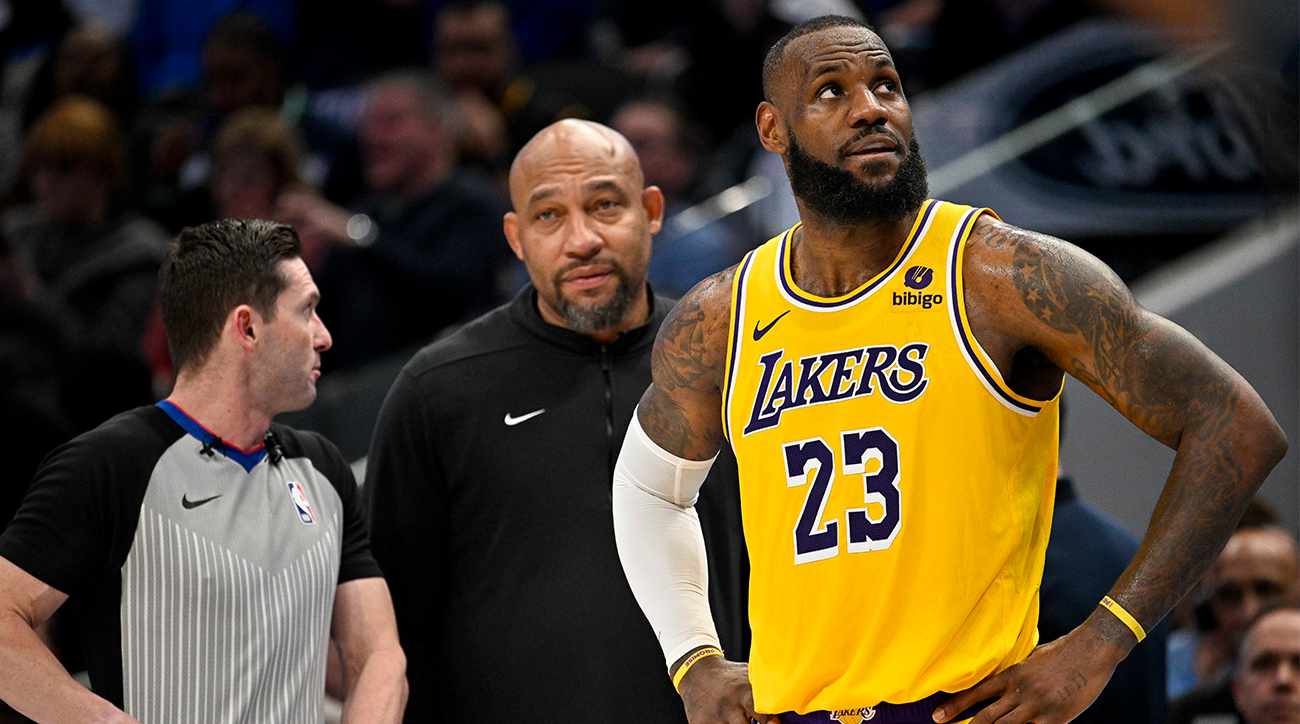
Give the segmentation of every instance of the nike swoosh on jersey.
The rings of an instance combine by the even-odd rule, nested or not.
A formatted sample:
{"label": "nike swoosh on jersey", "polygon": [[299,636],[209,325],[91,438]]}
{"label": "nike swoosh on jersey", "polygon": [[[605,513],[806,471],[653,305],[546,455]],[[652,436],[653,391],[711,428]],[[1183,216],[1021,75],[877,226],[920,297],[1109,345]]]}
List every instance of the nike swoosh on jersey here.
{"label": "nike swoosh on jersey", "polygon": [[198,507],[221,497],[221,494],[216,495],[208,498],[192,501],[188,499],[186,495],[183,495],[182,500],[182,504],[185,509],[192,509]]}
{"label": "nike swoosh on jersey", "polygon": [[753,333],[753,340],[758,341],[783,317],[791,311],[788,309],[780,315],[765,327],[760,328],[758,320],[756,323]]}
{"label": "nike swoosh on jersey", "polygon": [[507,426],[514,426],[544,413],[545,409],[543,408],[514,418],[510,413],[506,413],[504,421]]}

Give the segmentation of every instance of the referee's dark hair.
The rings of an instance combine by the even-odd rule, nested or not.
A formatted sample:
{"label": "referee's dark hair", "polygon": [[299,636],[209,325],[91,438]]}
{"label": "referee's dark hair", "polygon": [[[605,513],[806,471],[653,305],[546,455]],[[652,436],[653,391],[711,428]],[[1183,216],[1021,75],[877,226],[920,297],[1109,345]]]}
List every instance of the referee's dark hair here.
{"label": "referee's dark hair", "polygon": [[869,24],[855,18],[839,15],[824,15],[809,19],[795,26],[773,44],[766,55],[762,67],[762,82],[765,101],[773,102],[776,79],[784,56],[784,52],[789,43],[801,36],[833,27],[861,27],[875,34],[875,29]]}
{"label": "referee's dark hair", "polygon": [[184,228],[173,242],[160,269],[160,308],[175,372],[203,364],[220,337],[227,316],[237,305],[248,304],[267,320],[274,318],[276,298],[288,283],[278,270],[279,262],[301,257],[301,244],[296,231],[288,225],[265,220],[224,219],[193,227]]}

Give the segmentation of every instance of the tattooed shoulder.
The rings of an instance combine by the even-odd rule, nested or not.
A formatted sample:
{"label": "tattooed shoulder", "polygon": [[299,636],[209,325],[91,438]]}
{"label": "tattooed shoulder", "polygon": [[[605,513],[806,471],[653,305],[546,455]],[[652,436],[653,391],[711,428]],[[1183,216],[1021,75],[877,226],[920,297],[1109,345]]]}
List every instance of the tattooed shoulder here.
{"label": "tattooed shoulder", "polygon": [[1147,420],[1149,413],[1141,403],[1149,396],[1142,389],[1151,381],[1142,361],[1153,343],[1146,338],[1150,323],[1122,281],[1104,263],[1075,246],[1046,235],[1022,230],[996,220],[990,220],[972,231],[971,247],[1000,277],[1011,281],[998,297],[999,308],[1014,327],[1013,334],[1041,352],[1056,365],[1089,386],[1158,439],[1165,439],[1159,426]]}
{"label": "tattooed shoulder", "polygon": [[703,391],[720,386],[725,355],[733,279],[736,271],[734,266],[702,281],[682,298],[666,318],[658,333],[652,358],[652,371],[656,387],[666,392],[685,387]]}
{"label": "tattooed shoulder", "polygon": [[685,295],[668,315],[658,333],[651,359],[653,383],[643,397],[638,414],[643,428],[652,440],[671,453],[688,459],[703,460],[715,455],[722,442],[721,420],[718,409],[726,350],[732,287],[735,267],[707,278]]}
{"label": "tattooed shoulder", "polygon": [[971,235],[968,250],[976,259],[976,265],[994,269],[993,276],[1009,276],[1014,285],[1014,296],[1035,318],[1058,332],[1091,336],[1103,329],[1131,328],[1137,321],[1138,310],[1128,290],[1116,275],[1099,260],[1077,247],[1044,234],[1021,229],[986,215],[977,221]]}
{"label": "tattooed shoulder", "polygon": [[1035,235],[1025,230],[1007,224],[989,214],[982,214],[975,222],[969,238],[969,243],[982,245],[990,249],[996,250],[1014,247],[1018,242],[1030,240]]}
{"label": "tattooed shoulder", "polygon": [[1024,249],[1033,247],[1044,248],[1066,243],[1049,235],[1016,227],[988,214],[985,214],[976,219],[967,242],[969,253],[981,254],[993,258],[1000,258],[1000,254],[1013,254]]}

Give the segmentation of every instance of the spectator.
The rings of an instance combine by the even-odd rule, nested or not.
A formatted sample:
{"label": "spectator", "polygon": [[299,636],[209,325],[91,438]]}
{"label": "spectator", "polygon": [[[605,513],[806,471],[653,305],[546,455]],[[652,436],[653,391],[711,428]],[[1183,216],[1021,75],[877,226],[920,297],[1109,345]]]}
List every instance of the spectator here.
{"label": "spectator", "polygon": [[150,211],[173,231],[212,219],[208,188],[214,171],[213,144],[221,126],[239,111],[255,107],[274,114],[304,142],[306,152],[300,155],[299,171],[312,186],[321,186],[328,196],[348,199],[358,191],[354,142],[346,130],[304,111],[300,102],[286,103],[286,82],[283,58],[272,30],[258,17],[249,13],[237,13],[218,21],[209,34],[203,52],[203,93],[170,109],[156,107],[151,122],[154,129],[150,153],[153,186],[148,197]]}
{"label": "spectator", "polygon": [[1292,535],[1279,526],[1239,528],[1229,540],[1207,575],[1208,608],[1214,627],[1200,636],[1194,664],[1205,683],[1174,700],[1170,705],[1169,724],[1208,724],[1208,717],[1239,717],[1232,698],[1230,668],[1237,652],[1236,645],[1247,626],[1264,605],[1276,601],[1294,605],[1300,602],[1300,547]]}
{"label": "spectator", "polygon": [[111,110],[127,127],[131,126],[138,101],[133,66],[127,47],[121,40],[96,27],[84,26],[69,30],[33,80],[22,113],[23,127],[28,128],[55,102],[69,95],[82,95],[96,100]]}
{"label": "spectator", "polygon": [[147,197],[149,212],[161,220],[174,232],[185,226],[198,224],[211,219],[206,186],[211,180],[211,142],[216,130],[228,116],[251,105],[278,110],[283,100],[285,87],[281,61],[275,36],[261,18],[249,13],[237,13],[214,23],[202,47],[202,94],[183,98],[174,109],[155,106],[146,125],[151,127],[150,153],[153,187]]}
{"label": "spectator", "polygon": [[505,90],[517,69],[518,51],[508,9],[498,0],[474,0],[449,3],[440,8],[435,18],[434,30],[433,63],[440,78],[454,94],[472,89],[496,100]]}
{"label": "spectator", "polygon": [[704,278],[737,262],[752,245],[744,245],[725,218],[698,227],[678,214],[691,205],[702,146],[700,139],[703,131],[692,125],[680,107],[669,101],[642,99],[623,104],[611,118],[610,125],[625,136],[632,145],[641,161],[647,183],[659,187],[665,196],[666,218],[663,231],[655,240],[655,251],[649,268],[650,280],[657,290],[678,298]]}
{"label": "spectator", "polygon": [[640,158],[647,183],[658,186],[664,195],[667,208],[683,206],[691,201],[702,143],[700,139],[702,131],[689,122],[680,106],[671,101],[643,98],[624,103],[611,118],[611,126],[627,137]]}
{"label": "spectator", "polygon": [[224,19],[239,11],[248,16],[255,16],[273,37],[273,45],[284,48],[293,40],[298,3],[284,0],[212,0],[200,3],[177,3],[170,0],[141,0],[132,40],[141,87],[146,98],[154,98],[164,93],[184,92],[196,86],[200,80],[211,33]]}
{"label": "spectator", "polygon": [[1264,610],[1249,627],[1242,642],[1238,669],[1232,680],[1232,694],[1244,724],[1300,724],[1300,610],[1293,606]]}
{"label": "spectator", "polygon": [[1204,638],[1198,655],[1197,664],[1202,680],[1210,680],[1231,665],[1235,657],[1235,645],[1247,625],[1255,616],[1263,604],[1272,599],[1300,602],[1300,555],[1295,538],[1279,526],[1242,529],[1230,539],[1209,573],[1209,607],[1217,626],[1217,635]]}
{"label": "spectator", "polygon": [[[212,176],[203,193],[189,202],[195,216],[207,219],[234,218],[273,218],[277,199],[282,192],[301,185],[301,147],[293,130],[284,126],[272,110],[262,107],[247,107],[232,114],[219,128],[212,149]],[[305,248],[303,257],[315,269],[315,257]]]}
{"label": "spectator", "polygon": [[[477,156],[468,160],[478,162],[500,147],[497,119],[488,111],[495,109],[504,123],[509,142],[506,156],[491,156],[501,163],[547,125],[565,118],[606,119],[630,93],[636,81],[617,68],[591,61],[550,62],[519,69],[515,30],[525,28],[536,33],[541,26],[553,26],[575,11],[581,12],[583,2],[547,3],[500,2],[496,0],[468,0],[449,3],[440,10],[435,22],[433,64],[443,82],[453,91],[465,120],[466,142]],[[511,12],[524,15],[523,22],[511,25]],[[564,28],[564,34],[573,35],[575,28]]]}
{"label": "spectator", "polygon": [[[222,126],[217,136],[214,151],[214,173],[210,190],[216,218],[272,218],[279,195],[302,184],[299,168],[301,151],[295,134],[279,122],[275,114],[263,108],[247,108],[232,115]],[[309,266],[314,266],[312,257],[305,256]]]}
{"label": "spectator", "polygon": [[517,49],[508,11],[500,1],[478,1],[447,4],[439,10],[434,23],[433,66],[439,77],[453,95],[464,125],[461,143],[462,158],[468,163],[477,163],[494,170],[503,170],[513,149],[507,126],[507,118],[512,118],[523,108],[521,104],[532,91],[526,82],[516,78]]}
{"label": "spectator", "polygon": [[459,129],[455,110],[435,80],[419,72],[399,72],[381,77],[371,85],[359,128],[366,193],[346,210],[309,191],[291,192],[282,197],[279,217],[293,224],[309,242],[329,247],[318,277],[334,334],[334,347],[326,362],[334,369],[353,369],[429,340],[438,330],[498,301],[495,278],[507,252],[500,235],[501,204],[488,189],[457,169],[455,147]]}
{"label": "spectator", "polygon": [[169,241],[160,226],[123,206],[122,194],[126,171],[122,137],[112,113],[94,100],[73,96],[59,102],[38,120],[28,137],[21,166],[11,193],[11,205],[2,222],[11,244],[30,262],[46,299],[69,312],[80,342],[100,349],[135,356],[154,299],[157,272]]}
{"label": "spectator", "polygon": [[203,85],[207,106],[217,118],[223,119],[238,110],[251,106],[278,107],[283,99],[286,83],[279,46],[269,27],[258,16],[247,13],[236,13],[217,22],[207,36],[202,55]]}
{"label": "spectator", "polygon": [[[1167,699],[1172,700],[1192,690],[1200,683],[1204,683],[1197,661],[1203,638],[1213,636],[1218,627],[1210,607],[1209,598],[1213,580],[1211,575],[1206,575],[1198,584],[1174,609],[1169,617],[1171,631],[1167,645]],[[1238,524],[1237,530],[1277,527],[1280,523],[1277,514],[1263,499],[1257,497],[1251,501]]]}

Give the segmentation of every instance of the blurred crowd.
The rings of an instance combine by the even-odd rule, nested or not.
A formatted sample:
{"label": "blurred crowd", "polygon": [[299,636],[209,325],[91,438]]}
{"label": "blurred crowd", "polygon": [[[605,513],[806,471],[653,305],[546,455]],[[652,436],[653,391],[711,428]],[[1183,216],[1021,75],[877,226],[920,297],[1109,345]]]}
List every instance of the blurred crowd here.
{"label": "blurred crowd", "polygon": [[[157,270],[170,240],[181,228],[224,217],[270,218],[292,224],[301,235],[307,262],[322,290],[321,312],[335,343],[323,359],[327,377],[405,358],[440,332],[505,300],[525,279],[501,236],[506,177],[515,151],[537,131],[559,118],[580,117],[607,123],[627,136],[639,155],[648,181],[664,190],[669,219],[655,246],[650,278],[656,289],[677,296],[772,235],[761,214],[731,214],[690,224],[672,217],[746,180],[761,153],[753,127],[762,55],[794,23],[831,12],[873,21],[893,50],[910,97],[936,87],[1091,15],[1126,13],[1152,21],[1197,26],[1201,4],[1098,0],[591,0],[207,0],[0,0],[0,438],[12,481],[28,481],[47,450],[122,410],[159,399],[171,389],[171,367],[155,299]],[[1174,622],[1197,634],[1174,639],[1193,653],[1193,681],[1209,681],[1234,654],[1218,606],[1231,595],[1209,588],[1204,595],[1217,627],[1191,613]],[[24,485],[0,486],[0,528],[16,506]]]}
{"label": "blurred crowd", "polygon": [[[525,278],[501,237],[506,177],[513,154],[538,130],[561,117],[581,117],[608,123],[627,136],[640,155],[647,179],[666,195],[669,222],[657,240],[651,280],[659,291],[677,296],[779,230],[747,214],[674,224],[676,214],[746,179],[760,153],[751,118],[761,95],[758,68],[769,45],[796,22],[828,11],[872,19],[894,44],[912,93],[950,79],[1004,53],[1103,8],[1059,0],[952,2],[937,0],[742,0],[638,2],[486,0],[212,0],[195,4],[153,0],[0,0],[0,319],[0,399],[6,412],[0,433],[20,480],[28,480],[46,450],[119,411],[160,398],[171,388],[171,365],[154,299],[157,269],[170,238],[183,227],[225,217],[269,218],[293,224],[302,237],[335,344],[325,360],[326,376],[405,356],[437,333],[504,300]],[[960,29],[972,4],[984,5],[1001,41],[973,50]]]}
{"label": "blurred crowd", "polygon": [[[1275,511],[1260,500],[1253,501],[1223,551],[1194,591],[1169,615],[1171,629],[1167,649],[1167,695],[1171,699],[1166,724],[1243,724],[1300,721],[1300,663],[1289,660],[1300,655],[1300,638],[1289,632],[1280,640],[1272,666],[1258,666],[1246,656],[1247,635],[1268,612],[1284,607],[1294,612],[1300,601],[1300,547],[1294,534],[1281,524]],[[1242,686],[1258,669],[1269,672],[1269,684],[1259,691]]]}

